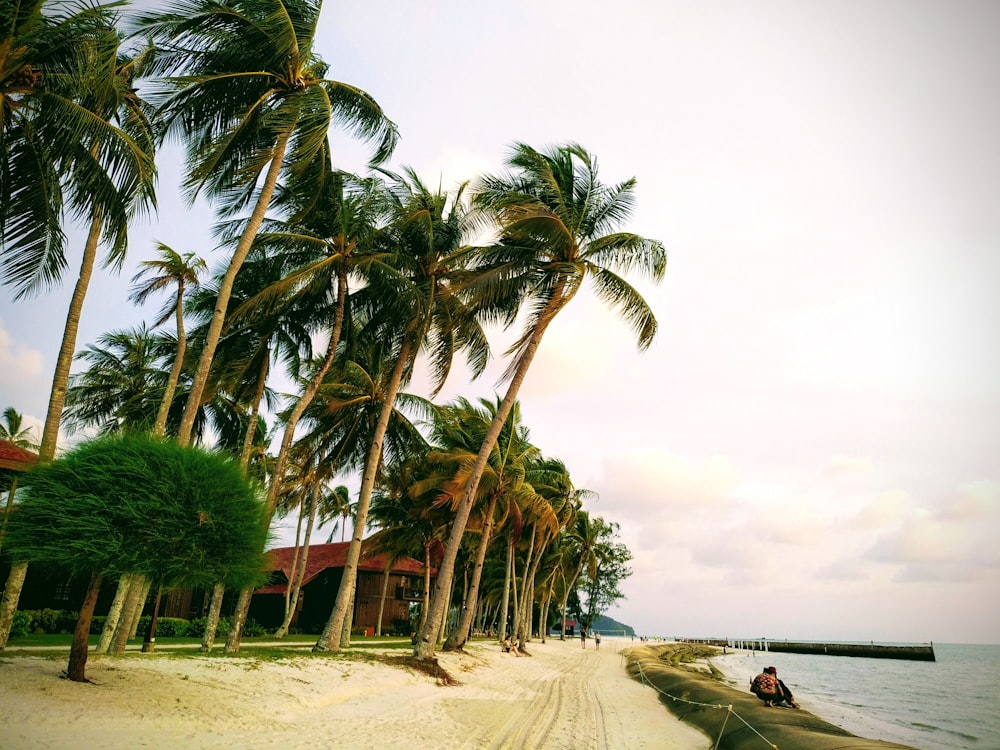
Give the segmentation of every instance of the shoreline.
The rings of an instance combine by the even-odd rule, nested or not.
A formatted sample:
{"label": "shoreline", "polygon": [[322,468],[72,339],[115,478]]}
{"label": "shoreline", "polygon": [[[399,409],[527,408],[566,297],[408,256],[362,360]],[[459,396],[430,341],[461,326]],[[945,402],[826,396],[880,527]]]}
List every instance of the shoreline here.
{"label": "shoreline", "polygon": [[719,750],[742,750],[757,747],[762,740],[783,750],[844,750],[917,750],[909,745],[861,737],[804,709],[767,708],[750,691],[731,685],[732,675],[725,675],[726,682],[709,673],[723,674],[711,663],[711,656],[698,657],[695,667],[674,666],[659,657],[677,647],[684,648],[690,644],[675,643],[646,646],[630,650],[628,667],[630,672],[656,691],[664,705],[678,718],[699,728],[709,736],[717,737]]}
{"label": "shoreline", "polygon": [[589,640],[584,650],[576,640],[532,642],[527,645],[530,656],[503,654],[494,642],[475,641],[462,653],[438,653],[439,664],[459,683],[449,687],[423,673],[372,660],[360,650],[344,655],[284,656],[280,658],[208,656],[167,651],[120,657],[90,657],[87,669],[90,685],[58,678],[66,666],[65,650],[44,655],[11,650],[0,656],[0,701],[4,707],[4,749],[29,750],[50,747],[118,748],[130,747],[222,749],[235,747],[313,750],[327,741],[354,748],[422,747],[447,748],[620,747],[671,750],[706,750],[712,745],[707,736],[666,712],[655,693],[628,675],[621,651],[630,645],[625,639],[605,638],[598,652]]}

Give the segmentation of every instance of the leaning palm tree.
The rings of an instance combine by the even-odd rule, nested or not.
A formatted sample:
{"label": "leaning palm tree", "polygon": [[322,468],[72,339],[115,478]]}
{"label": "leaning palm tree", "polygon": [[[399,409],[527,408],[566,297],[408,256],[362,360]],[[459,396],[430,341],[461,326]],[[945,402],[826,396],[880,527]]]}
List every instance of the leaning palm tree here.
{"label": "leaning palm tree", "polygon": [[311,0],[173,0],[165,11],[138,15],[137,28],[158,45],[155,73],[167,76],[158,96],[167,136],[181,135],[187,143],[188,171],[184,185],[192,201],[203,191],[220,205],[222,214],[233,215],[253,206],[219,287],[217,302],[177,437],[183,444],[188,443],[223,328],[233,284],[267,212],[281,173],[293,174],[319,162],[326,145],[330,126],[340,125],[367,140],[377,142],[373,161],[382,161],[390,155],[397,138],[396,129],[369,95],[354,86],[326,78],[327,68],[313,47],[322,2]]}
{"label": "leaning palm tree", "polygon": [[[125,259],[129,221],[154,205],[154,137],[148,108],[133,85],[147,58],[129,58],[121,54],[115,16],[106,7],[94,6],[67,20],[53,21],[41,15],[40,4],[27,3],[28,17],[15,13],[3,21],[17,25],[12,35],[8,25],[0,50],[0,65],[5,71],[13,59],[13,76],[4,78],[4,86],[15,80],[14,89],[0,95],[0,231],[0,273],[4,282],[18,288],[18,296],[31,293],[60,276],[64,266],[60,223],[63,210],[88,227],[78,278],[72,294],[55,367],[39,451],[41,464],[53,460],[83,306],[101,243],[107,248],[106,264],[119,269]],[[0,608],[0,649],[5,646],[28,567],[23,561],[11,567]],[[58,51],[32,68],[31,55],[40,46]],[[11,46],[22,32],[31,37],[24,47]],[[59,220],[44,215],[56,208]],[[27,49],[27,65],[17,55]],[[39,206],[31,209],[27,203],[40,198]],[[30,84],[18,91],[17,80]],[[26,229],[25,222],[42,222]]]}
{"label": "leaning palm tree", "polygon": [[[493,529],[498,520],[495,516],[498,506],[527,501],[526,497],[534,494],[527,472],[530,465],[540,457],[537,447],[530,443],[528,429],[522,424],[519,405],[515,404],[494,447],[480,483],[477,500],[480,510],[475,512],[481,520],[478,524],[479,539],[473,561],[472,575],[461,620],[445,644],[446,649],[460,649],[467,640],[477,607],[479,588],[488,548],[493,540]],[[439,487],[439,502],[452,506],[459,501],[485,434],[499,405],[499,399],[494,402],[482,399],[478,406],[459,398],[455,403],[439,410],[431,437],[439,448],[430,455],[435,462],[449,466],[452,472]]]}
{"label": "leaning palm tree", "polygon": [[666,270],[666,253],[660,242],[617,230],[632,212],[635,179],[608,187],[598,180],[596,159],[576,143],[542,152],[518,142],[508,160],[509,173],[481,178],[473,201],[499,230],[499,242],[480,251],[481,273],[469,290],[482,310],[495,319],[512,325],[521,307],[528,309],[522,334],[509,351],[513,356],[505,377],[509,377],[509,386],[484,440],[465,487],[437,577],[429,620],[418,636],[415,652],[420,658],[431,658],[435,652],[436,636],[445,613],[458,551],[487,462],[547,328],[589,278],[598,297],[617,309],[636,334],[640,350],[650,346],[658,325],[648,303],[619,273],[633,271],[658,282]]}
{"label": "leaning palm tree", "polygon": [[184,323],[184,301],[186,288],[196,288],[199,282],[198,275],[207,268],[206,261],[190,252],[181,254],[163,243],[157,243],[159,258],[143,261],[140,265],[140,270],[132,279],[134,285],[131,299],[139,305],[156,292],[174,287],[176,288],[172,304],[167,304],[161,309],[159,318],[154,325],[162,325],[172,314],[175,320],[177,346],[171,370],[153,427],[153,433],[161,437],[165,434],[168,414],[180,377],[187,345]]}
{"label": "leaning palm tree", "polygon": [[314,649],[339,649],[339,639],[354,593],[362,538],[372,493],[383,456],[383,441],[400,387],[409,380],[417,355],[424,351],[429,361],[435,395],[441,389],[457,353],[464,352],[475,377],[484,370],[490,349],[477,317],[456,292],[468,279],[467,251],[464,242],[469,229],[467,208],[460,188],[456,196],[428,190],[411,169],[395,180],[395,215],[391,230],[383,236],[393,248],[391,264],[380,277],[373,268],[370,287],[372,310],[370,334],[392,341],[395,363],[381,403],[381,409],[364,464],[358,498],[357,521],[345,562],[344,573],[333,612]]}

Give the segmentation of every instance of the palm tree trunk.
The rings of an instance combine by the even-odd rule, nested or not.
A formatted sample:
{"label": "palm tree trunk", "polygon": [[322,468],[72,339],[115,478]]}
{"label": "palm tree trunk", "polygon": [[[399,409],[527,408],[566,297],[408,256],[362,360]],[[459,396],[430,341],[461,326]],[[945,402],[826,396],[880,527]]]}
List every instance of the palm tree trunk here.
{"label": "palm tree trunk", "polygon": [[166,424],[170,409],[183,366],[183,360],[186,350],[186,338],[183,320],[183,298],[184,288],[183,281],[179,282],[175,312],[177,336],[177,348],[172,367],[154,425],[154,435],[162,437],[166,432]]}
{"label": "palm tree trunk", "polygon": [[117,584],[116,593],[106,618],[100,641],[96,649],[97,654],[106,654],[110,649],[116,629],[122,618],[132,575],[125,572],[119,579]]}
{"label": "palm tree trunk", "polygon": [[150,579],[140,576],[139,579],[141,583],[137,603],[133,611],[128,630],[128,639],[131,640],[136,638],[139,623],[140,623],[142,613],[145,607],[145,603],[148,598],[152,583]]}
{"label": "palm tree trunk", "polygon": [[235,608],[225,646],[224,653],[229,654],[235,654],[239,652],[243,628],[246,620],[253,591],[252,586],[241,589]]}
{"label": "palm tree trunk", "polygon": [[391,563],[385,569],[376,625],[376,636],[382,636],[382,624],[384,612],[384,606],[387,596],[390,579]]}
{"label": "palm tree trunk", "polygon": [[118,621],[111,643],[110,652],[115,655],[124,654],[128,640],[132,635],[133,624],[137,625],[144,603],[145,597],[142,595],[146,582],[142,575],[132,575],[129,584],[128,591],[123,608],[123,614]]}
{"label": "palm tree trunk", "polygon": [[[38,454],[39,465],[51,462],[55,456],[60,423],[66,396],[69,375],[75,351],[76,341],[83,307],[95,263],[103,221],[100,212],[95,210],[85,246],[78,279],[71,298],[50,392],[48,407]],[[0,608],[0,650],[5,648],[27,570],[27,563],[19,563],[16,567],[25,566],[16,576],[13,566],[8,577],[3,596],[3,604]]]}
{"label": "palm tree trunk", "polygon": [[20,594],[28,568],[28,562],[21,562],[12,564],[6,583],[4,594],[0,606],[0,651],[4,650],[10,633]]}
{"label": "palm tree trunk", "polygon": [[507,548],[504,585],[503,589],[502,600],[498,617],[498,641],[502,642],[507,637],[507,616],[509,604],[510,584],[511,584],[510,573],[512,565],[513,545],[512,541],[508,541]]}
{"label": "palm tree trunk", "polygon": [[462,614],[461,622],[456,630],[446,641],[444,645],[444,650],[460,650],[468,640],[478,601],[478,593],[487,550],[492,540],[492,532],[494,525],[494,514],[498,498],[498,493],[492,493],[486,513],[485,522],[476,554],[471,583],[469,589],[468,600]]}
{"label": "palm tree trunk", "polygon": [[67,678],[73,681],[82,682],[86,681],[85,670],[88,654],[89,631],[104,575],[96,574],[91,577],[90,584],[79,613],[72,642],[67,670]]}
{"label": "palm tree trunk", "polygon": [[253,445],[253,439],[256,434],[259,411],[265,388],[270,364],[270,350],[268,346],[265,350],[254,392],[248,422],[240,455],[240,465],[245,471],[249,463]]}
{"label": "palm tree trunk", "polygon": [[479,485],[490,456],[513,405],[547,327],[572,296],[564,296],[557,291],[539,319],[519,360],[504,398],[496,412],[479,452],[471,474],[464,489],[451,529],[435,584],[429,620],[421,630],[415,645],[414,655],[423,659],[433,658],[435,647],[433,636],[443,615],[446,604],[444,598],[449,591],[455,563]]}
{"label": "palm tree trunk", "polygon": [[276,506],[283,478],[297,425],[305,411],[311,403],[333,363],[342,331],[348,291],[348,282],[346,270],[338,271],[338,294],[334,322],[324,359],[300,397],[288,418],[276,462],[266,504],[266,514],[269,519]]}
{"label": "palm tree trunk", "polygon": [[290,604],[286,609],[286,613],[281,626],[275,634],[275,638],[283,638],[287,633],[296,609],[300,595],[302,582],[304,578],[307,564],[311,538],[319,505],[319,497],[320,485],[317,481],[313,494],[313,498],[310,506],[300,564],[294,578],[293,587]]}
{"label": "palm tree trunk", "polygon": [[532,564],[536,534],[537,528],[533,525],[524,566],[524,576],[522,580],[522,595],[519,608],[517,610],[516,618],[517,627],[516,631],[517,637],[523,641],[527,639],[524,631],[525,609],[530,607],[529,589],[530,573]]}
{"label": "palm tree trunk", "polygon": [[[304,514],[306,514],[306,509],[300,504],[295,536],[295,541],[292,562],[284,596],[285,605],[284,610],[285,617],[290,621],[289,613],[291,610],[291,600],[292,582],[295,580],[298,570],[301,553],[301,534]],[[278,635],[282,628],[280,626],[274,637],[284,637]],[[308,510],[311,514],[313,506],[310,501]]]}
{"label": "palm tree trunk", "polygon": [[246,258],[267,211],[280,173],[288,141],[288,136],[282,136],[275,144],[273,156],[255,206],[231,258],[225,274],[220,285],[215,308],[185,408],[177,436],[179,444],[187,446],[190,442],[196,415],[201,405],[210,370],[221,335],[236,276]]}
{"label": "palm tree trunk", "polygon": [[430,584],[431,577],[430,574],[431,567],[430,562],[430,541],[424,542],[424,583],[422,595],[421,609],[420,618],[418,622],[418,633],[426,621],[429,608]]}
{"label": "palm tree trunk", "polygon": [[225,589],[224,583],[217,583],[213,588],[205,629],[199,651],[202,653],[210,653],[213,648],[218,626]]}
{"label": "palm tree trunk", "polygon": [[6,528],[16,491],[18,481],[16,475],[11,481],[11,487],[10,487],[4,512],[2,522],[0,522],[0,549],[2,549],[3,540],[6,532]]}
{"label": "palm tree trunk", "polygon": [[372,442],[369,449],[362,477],[352,538],[348,548],[343,576],[334,609],[315,646],[313,651],[340,650],[339,638],[348,607],[356,586],[357,568],[361,553],[362,537],[366,525],[371,496],[382,455],[382,445],[405,368],[409,362],[410,352],[410,343],[408,338],[404,342],[386,390]]}

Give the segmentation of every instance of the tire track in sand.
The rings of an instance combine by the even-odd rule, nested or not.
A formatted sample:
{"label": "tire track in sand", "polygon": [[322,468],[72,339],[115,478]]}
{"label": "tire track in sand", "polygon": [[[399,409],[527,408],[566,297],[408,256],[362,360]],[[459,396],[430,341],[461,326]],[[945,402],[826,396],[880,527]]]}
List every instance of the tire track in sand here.
{"label": "tire track in sand", "polygon": [[580,745],[581,740],[585,746],[608,748],[602,711],[595,690],[594,677],[599,665],[597,653],[581,653],[579,658],[558,669],[549,670],[532,681],[539,688],[525,709],[510,719],[486,747],[492,750],[508,748],[540,749],[548,747]]}

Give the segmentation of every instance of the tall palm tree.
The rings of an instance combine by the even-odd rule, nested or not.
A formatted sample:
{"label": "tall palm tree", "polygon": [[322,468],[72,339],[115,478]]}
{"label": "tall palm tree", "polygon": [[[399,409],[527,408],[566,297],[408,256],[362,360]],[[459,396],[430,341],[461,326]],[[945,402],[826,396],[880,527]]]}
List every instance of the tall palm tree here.
{"label": "tall palm tree", "polygon": [[176,338],[177,346],[171,370],[157,414],[152,432],[160,437],[165,434],[168,415],[180,377],[187,345],[187,339],[184,326],[184,301],[186,289],[197,287],[199,280],[198,275],[207,268],[206,261],[190,252],[182,255],[163,243],[157,243],[158,258],[141,262],[140,269],[132,279],[134,286],[130,299],[140,305],[149,297],[159,291],[176,287],[173,303],[164,305],[154,326],[162,325],[172,314],[175,318]]}
{"label": "tall palm tree", "polygon": [[[479,588],[488,548],[493,540],[493,529],[497,522],[496,513],[499,503],[508,506],[524,502],[535,493],[527,473],[531,464],[541,458],[538,449],[530,443],[528,431],[521,421],[519,404],[514,404],[494,447],[478,489],[479,540],[473,559],[472,574],[460,623],[445,643],[445,649],[460,649],[467,640],[477,607]],[[440,486],[440,502],[453,507],[459,501],[485,434],[499,405],[499,398],[494,403],[483,398],[477,407],[464,399],[458,399],[455,403],[439,410],[431,437],[439,448],[429,456],[434,461],[451,466],[454,473]]]}
{"label": "tall palm tree", "polygon": [[482,311],[510,325],[522,307],[528,307],[523,333],[507,353],[514,355],[505,376],[510,378],[507,391],[489,429],[466,484],[436,581],[430,619],[418,636],[415,653],[420,658],[433,658],[436,634],[445,614],[456,558],[481,479],[494,446],[548,326],[576,294],[585,280],[589,279],[598,297],[617,309],[636,334],[640,350],[649,347],[658,327],[653,312],[638,292],[619,273],[634,271],[657,282],[665,273],[666,253],[660,242],[617,230],[628,217],[633,207],[635,179],[608,187],[598,180],[596,159],[576,143],[542,152],[518,142],[507,161],[509,173],[481,178],[473,201],[497,226],[500,240],[480,253],[481,273],[469,287]]}
{"label": "tall palm tree", "polygon": [[[100,5],[82,12],[85,31],[67,36],[65,30],[80,29],[76,21],[50,22],[40,14],[40,4],[28,3],[29,15],[9,17],[17,26],[7,42],[29,29],[34,35],[25,47],[14,48],[14,80],[29,80],[26,90],[5,91],[0,98],[3,146],[0,167],[0,227],[3,247],[0,264],[3,281],[18,288],[18,295],[29,293],[60,276],[64,266],[59,220],[40,216],[50,210],[67,208],[72,218],[89,226],[78,278],[71,299],[54,372],[39,452],[40,463],[53,460],[81,315],[100,244],[107,246],[106,263],[117,268],[123,263],[127,247],[127,229],[132,218],[155,204],[154,132],[146,105],[133,85],[147,58],[129,58],[121,54],[115,15]],[[26,562],[11,566],[0,611],[0,648],[5,646],[27,569]],[[54,44],[65,65],[47,66],[44,59],[35,70],[28,51],[26,66],[17,53]],[[11,62],[11,46],[0,44],[3,68]],[[41,197],[40,209],[25,209],[25,201]],[[23,222],[40,221],[39,227],[25,229]],[[45,197],[46,189],[60,194]],[[37,185],[22,180],[40,179]],[[54,36],[46,41],[46,30]]]}
{"label": "tall palm tree", "polygon": [[26,0],[6,5],[0,21],[0,269],[0,281],[15,288],[17,298],[37,292],[59,280],[66,268],[64,222],[67,208],[74,220],[102,216],[113,260],[125,251],[127,217],[123,195],[133,192],[141,193],[139,202],[151,200],[152,150],[145,116],[130,83],[135,68],[119,57],[113,5],[47,3],[43,0]]}
{"label": "tall palm tree", "polygon": [[344,573],[334,610],[314,649],[338,649],[341,630],[353,597],[363,532],[383,450],[382,444],[400,386],[410,378],[417,354],[426,352],[436,392],[441,388],[457,352],[464,351],[475,376],[484,370],[490,348],[478,320],[455,290],[467,279],[467,254],[464,242],[470,224],[461,188],[455,196],[428,190],[411,169],[395,180],[395,216],[391,231],[384,236],[393,246],[392,266],[380,277],[373,268],[369,289],[377,306],[371,316],[371,334],[393,341],[395,365],[386,388],[378,420],[365,461],[359,493],[356,527],[347,554]]}
{"label": "tall palm tree", "polygon": [[[332,366],[347,316],[351,276],[363,276],[364,267],[374,262],[374,242],[380,221],[385,213],[385,199],[378,181],[360,179],[342,172],[333,172],[331,178],[322,182],[318,190],[311,180],[306,186],[298,182],[285,194],[283,204],[293,208],[293,220],[286,222],[269,222],[254,244],[263,253],[289,256],[291,268],[279,279],[268,285],[233,313],[237,318],[263,306],[271,310],[293,306],[314,318],[320,330],[328,328],[326,353],[313,371],[287,416],[265,511],[270,512],[274,507],[297,426]],[[329,316],[321,314],[328,309]]]}
{"label": "tall palm tree", "polygon": [[217,304],[197,368],[178,436],[182,444],[188,443],[224,323],[235,278],[265,217],[281,173],[291,174],[321,162],[331,125],[340,125],[376,145],[373,161],[383,161],[392,152],[397,138],[396,128],[367,93],[351,85],[326,78],[328,68],[313,48],[321,4],[316,0],[174,0],[165,11],[139,15],[137,27],[157,45],[156,73],[167,76],[160,100],[166,135],[180,134],[187,142],[188,172],[184,185],[192,201],[203,191],[220,204],[222,214],[233,215],[253,206],[219,287]]}

